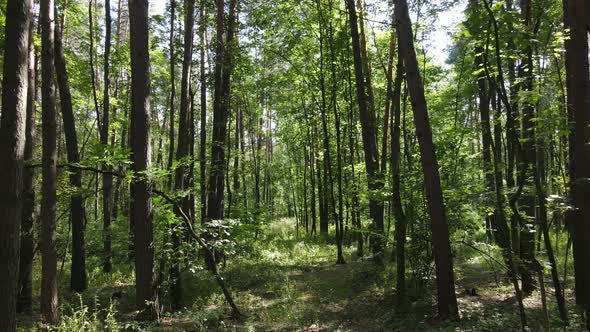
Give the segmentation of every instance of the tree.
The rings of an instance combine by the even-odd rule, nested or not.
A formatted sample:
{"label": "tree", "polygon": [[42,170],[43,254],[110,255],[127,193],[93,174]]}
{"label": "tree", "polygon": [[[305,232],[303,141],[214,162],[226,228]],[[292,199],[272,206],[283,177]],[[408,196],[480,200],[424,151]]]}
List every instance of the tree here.
{"label": "tree", "polygon": [[[105,0],[105,46],[103,69],[104,80],[103,109],[102,123],[100,127],[100,140],[104,149],[107,149],[109,142],[110,118],[110,73],[111,33],[111,15],[110,0]],[[113,202],[112,198],[113,190],[113,177],[108,171],[113,168],[104,163],[103,168],[108,173],[103,174],[102,180],[103,180],[102,192],[103,204],[103,238],[104,252],[103,271],[109,273],[112,269],[112,244],[111,223],[113,211]]]}
{"label": "tree", "polygon": [[207,203],[207,221],[224,219],[224,183],[226,163],[226,158],[225,149],[227,137],[227,123],[229,111],[229,103],[230,83],[232,60],[232,48],[235,31],[235,23],[237,0],[230,0],[227,30],[225,24],[225,5],[224,0],[216,0],[216,46],[214,84],[214,111],[211,156],[211,162]]}
{"label": "tree", "polygon": [[[21,242],[19,270],[17,312],[32,312],[32,284],[33,262],[35,251],[34,224],[35,200],[35,169],[31,167],[23,169],[23,203],[21,231]],[[37,68],[38,51],[34,44],[35,25],[33,19],[30,19],[29,38],[28,88],[27,97],[26,134],[24,153],[24,159],[25,163],[29,163],[33,161],[36,139],[36,121],[37,79],[38,66]]]}
{"label": "tree", "polygon": [[363,148],[365,153],[365,164],[367,173],[369,194],[369,204],[370,214],[373,224],[373,231],[379,233],[372,238],[372,249],[376,257],[378,264],[382,259],[383,246],[381,236],[383,229],[383,202],[380,197],[383,186],[383,178],[379,168],[379,158],[378,153],[374,107],[371,103],[372,90],[370,80],[367,80],[367,66],[363,64],[363,58],[359,33],[358,22],[354,0],[347,0],[351,31],[357,99],[359,110],[362,133]]}
{"label": "tree", "polygon": [[134,228],[135,269],[136,283],[136,305],[140,311],[140,319],[151,320],[156,319],[157,315],[154,287],[154,253],[151,194],[151,185],[148,180],[146,172],[150,165],[150,66],[148,20],[149,0],[129,0],[131,71],[132,82],[131,89],[132,98],[130,139],[132,168],[134,173],[131,185],[131,202],[130,206],[131,218]]}
{"label": "tree", "polygon": [[[73,193],[70,200],[71,212],[72,236],[72,258],[70,284],[70,288],[77,292],[81,292],[87,289],[86,257],[85,242],[85,211],[82,193],[82,172],[80,168],[76,167],[70,167],[70,183],[74,189]],[[63,44],[62,40],[64,27],[59,25],[55,30],[55,66],[60,98],[60,106],[66,139],[66,145],[68,162],[73,165],[80,163],[80,158],[78,150],[78,140],[76,127],[73,110],[69,80],[63,48]],[[56,13],[55,17],[58,17],[56,8]]]}
{"label": "tree", "polygon": [[201,224],[206,221],[207,202],[206,159],[207,125],[207,79],[205,63],[205,33],[206,29],[205,8],[205,0],[201,0],[199,8],[199,17],[200,21],[199,25],[199,29],[200,79],[200,131],[199,135],[200,139],[199,156],[200,184],[200,200],[201,210],[200,209]]}
{"label": "tree", "polygon": [[15,313],[17,298],[17,284],[19,269],[20,234],[22,213],[23,183],[23,169],[27,112],[28,74],[29,40],[29,22],[31,14],[31,0],[21,0],[7,3],[5,32],[7,45],[12,45],[4,49],[4,62],[2,88],[2,112],[0,122],[0,184],[4,190],[0,197],[0,263],[3,267],[0,272],[0,330],[7,331],[16,331]]}
{"label": "tree", "polygon": [[[188,175],[185,165],[187,161],[185,160],[188,156],[190,151],[191,135],[190,130],[192,125],[190,119],[190,103],[189,88],[192,57],[193,41],[194,13],[194,0],[185,0],[185,7],[184,38],[184,48],[181,83],[181,94],[179,118],[179,124],[178,143],[176,155],[176,161],[180,163],[176,169],[175,180],[175,189],[180,192],[191,190]],[[174,307],[180,307],[180,302],[182,297],[180,279],[180,272],[178,258],[176,258],[172,264],[171,277],[173,278],[172,293],[172,301]],[[172,234],[173,248],[177,250],[180,246],[180,239],[177,229]],[[189,211],[190,202],[187,195],[184,195],[179,205],[185,211]],[[177,207],[175,212],[178,218],[180,218],[180,212]]]}
{"label": "tree", "polygon": [[588,37],[590,29],[590,21],[589,17],[590,7],[586,1],[576,0],[564,0],[564,21],[566,29],[569,28],[570,38],[565,42],[566,52],[566,70],[568,97],[567,105],[572,115],[574,135],[570,143],[570,150],[572,154],[570,193],[574,209],[571,218],[571,229],[573,241],[573,250],[576,286],[576,297],[577,303],[583,305],[586,310],[587,326],[590,326],[590,306],[588,305],[590,297],[590,267],[587,263],[590,256],[590,245],[587,240],[590,235],[590,187],[587,181],[590,176],[590,169],[588,165],[590,154],[590,147],[588,143],[590,139],[590,118],[589,114],[590,106],[590,81],[588,53],[589,52]]}
{"label": "tree", "polygon": [[55,109],[56,105],[54,80],[55,76],[54,19],[54,0],[50,0],[41,2],[42,50],[42,136],[43,144],[42,163],[43,167],[42,174],[42,192],[41,215],[42,224],[41,235],[42,271],[41,294],[41,310],[43,322],[50,325],[55,325],[58,321],[57,255],[56,240],[56,206],[57,202],[56,191],[57,170],[56,157],[56,114]]}
{"label": "tree", "polygon": [[433,141],[426,101],[413,41],[412,27],[408,11],[407,0],[395,0],[395,10],[396,24],[400,50],[403,58],[410,95],[412,102],[417,136],[419,141],[425,189],[427,198],[431,225],[433,250],[436,268],[438,314],[441,318],[458,317],[458,311],[454,280],[454,274],[448,228],[435,148]]}

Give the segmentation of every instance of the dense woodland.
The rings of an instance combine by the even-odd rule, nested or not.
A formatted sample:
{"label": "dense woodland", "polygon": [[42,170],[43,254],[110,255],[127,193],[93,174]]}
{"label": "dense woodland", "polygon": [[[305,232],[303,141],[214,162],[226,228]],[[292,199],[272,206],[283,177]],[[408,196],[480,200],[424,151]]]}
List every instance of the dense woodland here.
{"label": "dense woodland", "polygon": [[[0,174],[0,331],[514,331],[587,330],[590,323],[590,0],[300,0],[9,0],[0,2],[1,80]],[[449,27],[450,43],[433,38],[444,15],[460,15],[460,25]]]}

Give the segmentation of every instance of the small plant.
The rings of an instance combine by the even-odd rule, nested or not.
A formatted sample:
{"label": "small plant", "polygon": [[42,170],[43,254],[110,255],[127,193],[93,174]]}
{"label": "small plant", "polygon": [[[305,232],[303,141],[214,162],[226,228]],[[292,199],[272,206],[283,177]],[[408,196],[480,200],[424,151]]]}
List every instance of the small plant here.
{"label": "small plant", "polygon": [[75,307],[70,305],[62,308],[62,316],[59,324],[55,329],[55,331],[67,332],[70,331],[74,332],[83,331],[91,332],[116,331],[123,329],[123,327],[117,320],[115,316],[116,312],[115,304],[111,303],[106,309],[101,310],[97,309],[99,307],[97,298],[95,298],[95,302],[94,309],[89,308],[83,301],[82,297],[79,295],[79,306]]}

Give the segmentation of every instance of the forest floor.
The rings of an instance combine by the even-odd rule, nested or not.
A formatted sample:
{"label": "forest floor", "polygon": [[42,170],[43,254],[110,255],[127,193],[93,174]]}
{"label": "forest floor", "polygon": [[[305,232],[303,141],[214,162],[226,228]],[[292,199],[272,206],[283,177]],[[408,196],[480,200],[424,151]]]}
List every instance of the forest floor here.
{"label": "forest floor", "polygon": [[[412,286],[408,291],[408,305],[397,306],[393,287],[395,271],[388,262],[386,269],[377,270],[371,260],[355,258],[356,254],[350,249],[346,250],[347,265],[335,265],[335,245],[314,239],[296,239],[291,232],[279,225],[270,229],[272,236],[262,240],[264,246],[249,249],[247,255],[238,254],[230,259],[222,273],[246,317],[238,320],[231,317],[229,309],[215,283],[206,271],[198,270],[183,275],[184,310],[164,314],[158,324],[146,326],[133,321],[134,314],[132,277],[116,274],[105,279],[90,280],[91,285],[101,284],[87,291],[82,299],[72,294],[65,294],[69,314],[64,315],[65,322],[60,331],[80,331],[80,327],[86,326],[88,331],[120,330],[135,331],[401,331],[521,331],[518,309],[511,287],[498,267],[493,268],[494,258],[483,254],[455,258],[457,289],[461,320],[440,322],[435,319],[435,293],[431,282],[418,293]],[[564,329],[560,323],[549,276],[545,280],[547,291],[551,330],[559,331],[582,331],[581,319],[574,309],[572,294],[567,292],[570,326]],[[544,319],[539,291],[524,300],[530,331],[543,331]],[[109,306],[103,305],[119,291],[122,296]],[[21,324],[25,330],[31,330],[32,322],[23,318]],[[476,295],[466,293],[475,288]],[[93,330],[93,320],[99,322]]]}

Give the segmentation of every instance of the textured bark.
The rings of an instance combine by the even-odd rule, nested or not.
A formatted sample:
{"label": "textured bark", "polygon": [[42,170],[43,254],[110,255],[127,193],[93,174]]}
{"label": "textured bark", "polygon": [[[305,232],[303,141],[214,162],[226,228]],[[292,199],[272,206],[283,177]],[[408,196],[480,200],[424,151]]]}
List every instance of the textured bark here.
{"label": "textured bark", "polygon": [[588,240],[590,236],[590,185],[588,181],[590,177],[590,125],[590,69],[588,57],[589,50],[588,39],[590,28],[590,4],[583,0],[564,0],[564,15],[565,27],[570,29],[570,39],[566,43],[566,69],[568,96],[568,105],[572,113],[575,133],[570,142],[572,155],[571,164],[571,199],[575,209],[570,217],[573,242],[573,247],[576,288],[576,302],[585,306],[586,311],[587,325],[590,326],[590,286],[590,265],[588,261],[590,257],[590,244]]}
{"label": "textured bark", "polygon": [[[178,142],[176,156],[176,160],[179,164],[175,172],[175,190],[181,192],[189,190],[189,179],[185,159],[189,156],[191,142],[190,135],[191,124],[190,123],[190,102],[189,89],[193,42],[194,10],[194,0],[186,0],[184,4],[185,8],[184,33],[184,48],[181,83],[181,95],[179,117]],[[182,292],[180,280],[180,270],[178,258],[175,258],[172,264],[171,273],[172,281],[171,292],[173,308],[180,308],[182,297]],[[180,235],[177,229],[172,234],[173,248],[177,250],[180,246]],[[190,211],[188,194],[180,199],[180,206],[183,211]],[[176,216],[180,219],[180,212],[176,206],[175,211]]]}
{"label": "textured bark", "polygon": [[144,173],[150,166],[150,86],[150,68],[148,18],[148,0],[129,0],[130,37],[132,89],[131,127],[130,135],[132,166],[134,176],[131,185],[131,202],[130,206],[131,218],[134,225],[135,268],[136,284],[136,305],[140,312],[140,319],[152,320],[157,318],[157,300],[155,295],[154,278],[154,258],[151,192],[151,187]]}
{"label": "textured bark", "polygon": [[[534,226],[535,210],[535,194],[533,191],[534,182],[530,180],[534,177],[534,169],[533,165],[535,158],[534,138],[535,132],[535,126],[534,122],[535,112],[534,106],[529,102],[525,98],[522,104],[522,131],[521,135],[522,143],[522,153],[517,168],[520,173],[518,183],[521,192],[519,204],[524,213],[524,217],[519,217],[520,229],[520,257],[523,262],[521,269],[522,288],[525,295],[531,294],[536,288],[535,275],[534,271],[539,270],[539,265],[535,258],[534,250],[535,238]],[[521,88],[523,93],[529,93],[533,91],[534,75],[532,47],[530,39],[534,38],[533,33],[532,9],[531,0],[524,0],[520,3],[523,22],[526,28],[526,38],[523,51],[526,56],[521,63],[519,70],[519,75],[522,81]]]}
{"label": "textured bark", "polygon": [[408,86],[413,107],[416,134],[419,142],[424,179],[425,190],[428,203],[432,234],[433,251],[436,269],[438,314],[441,318],[458,317],[458,310],[455,290],[453,266],[448,227],[437,161],[424,91],[412,38],[412,28],[406,0],[395,0],[395,6],[396,26],[398,30],[399,45],[402,53],[407,77]]}
{"label": "textured bark", "polygon": [[[331,168],[330,143],[327,121],[326,109],[327,105],[326,96],[326,92],[324,68],[324,25],[321,5],[319,0],[316,1],[319,19],[319,45],[320,49],[319,64],[319,77],[321,97],[320,108],[320,114],[322,129],[322,150],[323,154],[322,159],[322,167],[323,186],[321,186],[321,191],[320,198],[322,201],[322,207],[320,214],[320,233],[327,235],[329,230],[329,214],[330,206],[333,206],[333,193],[333,180]],[[327,192],[329,188],[330,193]]]}
{"label": "textured bark", "polygon": [[[495,187],[494,174],[492,164],[492,137],[490,121],[490,98],[489,94],[490,88],[486,77],[487,75],[484,63],[483,48],[479,46],[475,48],[476,60],[475,64],[476,70],[481,70],[477,77],[478,88],[479,106],[481,134],[483,165],[483,170],[487,192],[491,195],[494,191]],[[486,234],[491,235],[494,215],[488,215],[486,218]],[[492,200],[486,199],[486,204],[489,204]]]}
{"label": "textured bark", "polygon": [[[25,168],[23,171],[23,200],[21,232],[20,257],[19,269],[18,290],[17,311],[21,312],[32,313],[32,277],[33,261],[35,249],[34,224],[35,200],[35,172],[34,168]],[[24,151],[24,159],[25,163],[33,161],[36,139],[36,107],[35,103],[37,99],[37,58],[38,51],[34,44],[34,20],[30,20],[29,41],[28,86],[27,98],[26,131],[25,135],[26,139]]]}
{"label": "textured bark", "polygon": [[[343,253],[344,225],[343,218],[344,209],[343,204],[343,182],[342,180],[343,174],[341,124],[340,114],[338,108],[337,98],[338,82],[336,76],[336,63],[335,52],[334,31],[332,18],[330,15],[328,23],[328,32],[330,56],[331,83],[331,104],[334,117],[334,124],[336,131],[336,148],[337,170],[338,192],[338,211],[336,215],[336,222],[337,258],[337,264],[345,264]],[[333,1],[329,0],[329,12],[332,13],[333,9]],[[332,184],[332,200],[334,203],[334,190]]]}
{"label": "textured bark", "polygon": [[[210,172],[207,205],[207,221],[214,220],[220,220],[224,218],[224,183],[226,163],[226,156],[225,149],[227,137],[227,126],[229,111],[230,80],[232,69],[231,53],[235,31],[234,25],[236,12],[237,0],[230,0],[227,30],[225,24],[225,4],[223,0],[216,0],[216,19],[217,23],[216,42],[215,70],[214,79],[215,83],[214,94],[214,112]],[[227,33],[227,39],[223,40]]]}
{"label": "textured bark", "polygon": [[55,76],[54,55],[54,0],[49,0],[41,2],[42,47],[42,130],[43,150],[42,155],[42,188],[41,217],[42,221],[41,236],[42,269],[41,292],[41,313],[43,322],[50,325],[55,325],[58,321],[57,255],[56,240],[56,180],[57,176],[56,157],[56,105],[54,80]]}
{"label": "textured bark", "polygon": [[169,121],[169,150],[167,164],[167,168],[170,173],[168,177],[167,185],[168,189],[172,189],[172,168],[174,159],[175,135],[175,109],[176,87],[176,64],[174,32],[175,32],[176,12],[176,0],[170,0],[170,22],[169,47],[170,69],[170,90],[171,88],[169,103],[169,112],[170,116]]}
{"label": "textured bark", "polygon": [[396,45],[395,31],[392,31],[391,33],[388,57],[388,63],[386,73],[386,94],[385,107],[383,119],[383,127],[381,151],[381,173],[385,175],[387,171],[387,162],[388,140],[391,112],[394,93],[393,69],[394,65],[394,54],[396,51]]}
{"label": "textured bark", "polygon": [[0,197],[0,264],[2,268],[0,272],[0,330],[9,332],[16,331],[15,313],[17,298],[17,283],[19,270],[20,238],[23,198],[23,165],[26,134],[28,80],[29,28],[31,1],[26,0],[8,2],[6,10],[5,42],[11,47],[5,47],[2,89],[2,115],[0,121],[0,185],[3,191]]}
{"label": "textured bark", "polygon": [[363,53],[361,40],[359,35],[358,20],[354,0],[347,0],[347,4],[349,13],[351,31],[357,98],[359,108],[365,163],[368,181],[370,218],[372,219],[372,231],[378,234],[371,238],[372,250],[378,263],[382,262],[383,244],[382,234],[383,232],[383,201],[381,198],[381,191],[383,188],[383,177],[380,172],[376,133],[376,124],[373,104],[372,103],[372,90],[370,80],[366,78],[370,77],[367,66],[363,66]]}
{"label": "textured bark", "polygon": [[[110,64],[111,38],[111,28],[112,24],[110,10],[110,0],[105,0],[105,47],[103,69],[104,84],[103,103],[103,118],[100,135],[100,141],[105,149],[109,143],[110,117]],[[104,173],[102,177],[103,221],[103,271],[108,273],[112,271],[112,235],[111,226],[113,210],[113,176],[108,173]],[[108,171],[112,171],[112,167],[104,163],[103,170]]]}
{"label": "textured bark", "polygon": [[396,268],[396,291],[398,303],[401,304],[405,302],[405,250],[407,219],[403,207],[401,199],[401,169],[400,165],[401,159],[401,130],[400,126],[401,118],[401,86],[404,74],[403,59],[398,46],[398,50],[395,81],[393,85],[393,90],[391,110],[392,114],[391,139],[391,163],[392,185],[392,205],[395,218],[395,246]]}
{"label": "textured bark", "polygon": [[207,200],[206,155],[207,129],[207,81],[205,65],[205,33],[206,29],[205,10],[205,0],[201,0],[199,10],[200,25],[199,26],[199,35],[200,43],[199,47],[200,61],[200,141],[199,153],[200,199],[201,210],[200,208],[201,223],[206,222]]}
{"label": "textured bark", "polygon": [[[85,213],[81,189],[82,185],[82,173],[80,168],[70,167],[70,184],[74,189],[70,200],[72,233],[72,259],[71,264],[70,287],[73,291],[80,292],[86,290],[87,286],[85,239],[84,234],[85,230],[84,219]],[[80,158],[78,150],[78,141],[71,96],[68,76],[62,41],[62,35],[63,27],[55,27],[55,65],[60,98],[60,106],[63,122],[63,127],[66,139],[66,149],[68,162],[72,164],[76,164],[80,162]]]}

